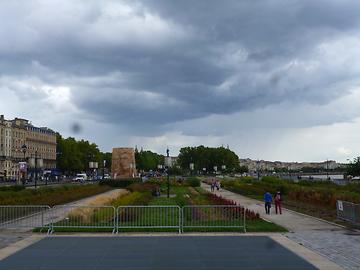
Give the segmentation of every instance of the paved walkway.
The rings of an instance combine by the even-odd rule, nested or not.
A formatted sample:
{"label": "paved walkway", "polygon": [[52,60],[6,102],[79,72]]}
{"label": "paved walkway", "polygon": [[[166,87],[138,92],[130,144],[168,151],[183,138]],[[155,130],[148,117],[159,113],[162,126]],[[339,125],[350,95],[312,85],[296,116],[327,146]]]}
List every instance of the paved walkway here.
{"label": "paved walkway", "polygon": [[[5,270],[21,269],[34,270],[42,269],[53,270],[63,270],[94,269],[92,270],[109,269],[168,270],[194,270],[213,270],[224,269],[229,270],[246,269],[250,270],[269,269],[285,270],[290,269],[307,270],[316,270],[317,268],[301,257],[267,236],[255,236],[240,235],[236,236],[189,236],[181,237],[177,236],[161,237],[62,237],[51,237],[43,239],[9,257],[0,260],[0,269]],[[318,268],[329,270],[333,270],[337,268],[323,265]]]}
{"label": "paved walkway", "polygon": [[[336,263],[345,269],[360,269],[360,258],[359,254],[360,246],[360,233],[355,231],[348,230],[336,225],[328,223],[324,221],[286,209],[283,209],[282,215],[276,215],[274,212],[266,216],[263,202],[256,200],[222,189],[220,191],[216,191],[216,194],[235,201],[246,207],[259,213],[261,217],[265,219],[280,225],[288,229],[290,232],[285,235],[290,239],[312,250]],[[202,187],[210,192],[210,186],[202,183]]]}

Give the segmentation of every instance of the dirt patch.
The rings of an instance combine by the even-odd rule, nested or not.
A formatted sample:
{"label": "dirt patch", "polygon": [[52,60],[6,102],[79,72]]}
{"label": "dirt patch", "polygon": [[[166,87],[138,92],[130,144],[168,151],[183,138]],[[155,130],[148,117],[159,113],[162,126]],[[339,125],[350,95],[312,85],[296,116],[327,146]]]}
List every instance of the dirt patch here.
{"label": "dirt patch", "polygon": [[[112,201],[129,193],[129,191],[124,189],[117,189],[109,192],[92,197],[82,202],[81,205],[88,206],[100,206],[111,205]],[[95,212],[99,211],[99,208],[93,207],[95,208],[89,208],[83,207],[85,208],[78,208],[71,211],[68,215],[70,217],[75,217],[82,220],[86,222]]]}
{"label": "dirt patch", "polygon": [[188,189],[191,195],[195,196],[199,195],[199,192],[193,187],[188,187]]}
{"label": "dirt patch", "polygon": [[88,199],[84,201],[83,205],[95,206],[110,205],[111,201],[125,195],[129,193],[129,191],[124,189],[117,189],[101,194],[97,195]]}

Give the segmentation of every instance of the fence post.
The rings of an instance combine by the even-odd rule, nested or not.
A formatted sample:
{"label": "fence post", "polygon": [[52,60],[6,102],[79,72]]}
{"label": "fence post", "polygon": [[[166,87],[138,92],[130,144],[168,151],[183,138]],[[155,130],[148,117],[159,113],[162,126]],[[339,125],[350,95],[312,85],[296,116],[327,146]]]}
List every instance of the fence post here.
{"label": "fence post", "polygon": [[244,233],[246,233],[246,210],[244,206],[243,216],[244,215],[243,219]]}
{"label": "fence post", "polygon": [[120,206],[119,205],[116,209],[116,215],[115,219],[116,225],[116,234],[120,233],[119,232],[119,210]]}
{"label": "fence post", "polygon": [[182,214],[183,208],[178,206],[179,212],[178,210],[179,216],[179,233],[180,235],[183,231],[182,224],[182,216],[183,216]]}
{"label": "fence post", "polygon": [[116,217],[116,210],[114,206],[112,207],[113,209],[113,221],[114,227],[112,233],[112,234],[116,233],[117,228]]}

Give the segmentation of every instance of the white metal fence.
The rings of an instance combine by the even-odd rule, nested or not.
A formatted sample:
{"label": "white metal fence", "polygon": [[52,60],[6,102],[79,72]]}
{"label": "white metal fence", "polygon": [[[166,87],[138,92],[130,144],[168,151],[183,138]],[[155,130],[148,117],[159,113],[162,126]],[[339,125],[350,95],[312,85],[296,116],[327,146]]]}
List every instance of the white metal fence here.
{"label": "white metal fence", "polygon": [[193,228],[191,229],[198,228],[237,228],[242,229],[246,232],[245,210],[242,206],[228,205],[197,205],[195,206],[184,206],[182,209],[182,229]]}
{"label": "white metal fence", "polygon": [[36,228],[50,232],[57,231],[92,231],[110,231],[114,232],[133,231],[151,231],[174,230],[180,233],[189,230],[193,231],[205,229],[205,231],[214,228],[231,228],[240,229],[246,231],[245,209],[243,207],[231,205],[209,205],[187,206],[182,207],[157,205],[149,206],[120,206],[116,208],[112,206],[93,206],[71,205],[57,205],[51,208],[50,206],[0,206],[0,228],[26,228],[31,229]]}
{"label": "white metal fence", "polygon": [[342,220],[347,221],[355,225],[360,226],[360,204],[355,204],[351,202],[343,201],[338,200],[340,201],[337,201],[337,218]]}
{"label": "white metal fence", "polygon": [[116,225],[115,217],[116,209],[112,206],[94,206],[72,205],[57,205],[52,208],[51,232],[59,228],[82,229],[113,229],[113,232],[115,232],[115,223]]}
{"label": "white metal fence", "polygon": [[50,222],[51,218],[50,213],[50,207],[42,205],[24,205],[8,206],[0,205],[0,228],[15,229],[20,228],[29,229],[38,227],[43,228],[49,227]]}
{"label": "white metal fence", "polygon": [[121,231],[123,229],[160,229],[171,228],[176,229],[181,233],[181,208],[178,206],[161,206],[155,205],[153,206],[121,206],[117,208],[117,231]]}

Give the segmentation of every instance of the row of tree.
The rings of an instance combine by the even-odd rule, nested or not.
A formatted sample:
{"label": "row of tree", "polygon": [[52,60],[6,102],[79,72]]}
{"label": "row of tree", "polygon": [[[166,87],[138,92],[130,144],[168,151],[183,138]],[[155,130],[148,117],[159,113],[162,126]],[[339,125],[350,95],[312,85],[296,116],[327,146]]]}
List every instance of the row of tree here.
{"label": "row of tree", "polygon": [[158,167],[158,165],[163,165],[164,163],[164,156],[150,151],[142,151],[144,150],[139,151],[135,148],[135,154],[136,166],[137,170],[144,171],[156,170]]}
{"label": "row of tree", "polygon": [[[89,162],[98,162],[98,168],[101,169],[105,159],[105,168],[110,171],[111,165],[111,153],[107,152],[101,152],[96,144],[85,140],[77,140],[72,137],[64,138],[59,134],[57,134],[57,166],[64,174],[72,174],[89,170]],[[214,148],[201,146],[195,147],[185,147],[180,149],[180,153],[178,159],[177,164],[173,164],[173,168],[177,173],[190,172],[190,163],[194,164],[194,172],[201,171],[205,168],[207,172],[213,172],[216,165],[218,171],[235,172],[247,172],[247,167],[239,167],[239,158],[234,152],[227,148],[222,147]],[[157,170],[159,165],[165,165],[165,156],[161,155],[148,150],[144,151],[135,149],[136,168],[140,171],[144,171]]]}
{"label": "row of tree", "polygon": [[100,151],[97,145],[88,141],[82,140],[78,141],[74,138],[70,137],[65,139],[59,134],[57,134],[57,166],[59,170],[66,174],[72,174],[89,170],[89,162],[97,162],[99,168],[102,168],[105,160],[105,166],[108,170],[111,166],[111,153],[104,153]]}
{"label": "row of tree", "polygon": [[[184,170],[189,171],[190,169],[195,171],[195,172],[204,170],[208,172],[213,172],[215,166],[218,171],[235,172],[246,172],[248,167],[240,167],[239,162],[239,158],[234,152],[227,148],[221,147],[214,148],[212,147],[206,147],[201,145],[196,147],[185,147],[180,149],[180,153],[178,159],[178,165]],[[190,168],[190,164],[193,164],[194,168]]]}
{"label": "row of tree", "polygon": [[353,176],[360,176],[360,157],[355,158],[351,163],[350,161],[350,163],[347,167],[347,174]]}

